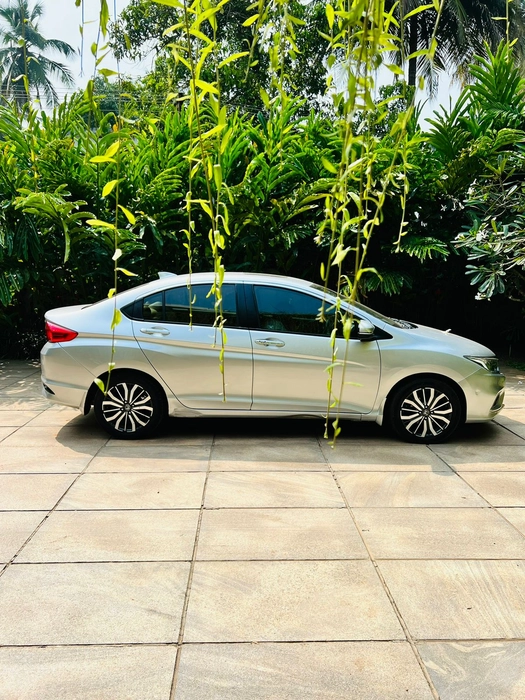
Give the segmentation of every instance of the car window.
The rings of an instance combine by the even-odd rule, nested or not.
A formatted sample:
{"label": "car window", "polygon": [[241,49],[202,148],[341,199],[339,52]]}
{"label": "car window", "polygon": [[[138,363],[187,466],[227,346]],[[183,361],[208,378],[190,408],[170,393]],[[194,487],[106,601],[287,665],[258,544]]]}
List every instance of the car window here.
{"label": "car window", "polygon": [[[324,313],[325,318],[321,322],[319,318],[322,300],[309,294],[281,288],[255,285],[254,289],[259,316],[259,327],[264,330],[310,335],[330,336],[334,326],[334,309],[325,306]],[[338,336],[342,337],[342,334],[338,328]],[[355,318],[354,325],[359,321]]]}
{"label": "car window", "polygon": [[142,319],[146,320],[159,321],[163,320],[163,292],[159,292],[146,297],[142,301]]}
{"label": "car window", "polygon": [[[165,291],[164,308],[164,322],[190,324],[190,290],[185,286],[180,286]],[[210,285],[204,284],[191,286],[192,308],[192,323],[196,325],[213,326],[216,317],[215,312],[215,295],[210,293]],[[222,285],[222,311],[227,327],[233,327],[237,325],[235,285]]]}

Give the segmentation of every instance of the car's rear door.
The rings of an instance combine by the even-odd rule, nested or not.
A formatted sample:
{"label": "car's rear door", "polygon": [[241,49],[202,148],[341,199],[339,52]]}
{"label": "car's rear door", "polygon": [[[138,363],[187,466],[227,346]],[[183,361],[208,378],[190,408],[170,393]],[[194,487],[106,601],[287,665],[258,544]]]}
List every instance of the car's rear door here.
{"label": "car's rear door", "polygon": [[[329,376],[327,369],[332,362],[332,350],[329,336],[333,326],[333,316],[322,323],[317,319],[323,299],[307,292],[262,284],[257,284],[247,288],[247,297],[254,308],[257,329],[251,330],[254,358],[253,399],[252,410],[263,411],[326,412],[328,401],[327,383]],[[334,368],[333,391],[336,398],[341,400],[341,411],[364,414],[372,410],[377,395],[380,377],[380,353],[376,340],[365,342],[352,338],[347,342],[342,338],[336,338],[338,366]]]}
{"label": "car's rear door", "polygon": [[225,329],[227,336],[224,359],[226,393],[223,389],[223,376],[220,370],[221,334],[214,326],[215,316],[215,296],[210,294],[210,284],[196,284],[191,287],[191,326],[190,321],[190,291],[186,285],[179,286],[147,296],[135,302],[135,319],[132,324],[136,339],[147,358],[182,404],[192,409],[250,409],[252,398],[252,348],[249,330],[239,327],[239,312],[243,302],[242,285],[238,290],[235,284],[224,284],[222,288],[223,304],[223,314],[226,319]]}

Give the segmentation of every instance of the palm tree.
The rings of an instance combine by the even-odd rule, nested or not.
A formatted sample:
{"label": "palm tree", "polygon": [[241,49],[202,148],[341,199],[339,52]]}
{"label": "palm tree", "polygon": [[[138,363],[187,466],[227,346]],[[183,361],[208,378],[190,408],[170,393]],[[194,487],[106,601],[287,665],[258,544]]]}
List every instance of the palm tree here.
{"label": "palm tree", "polygon": [[57,103],[58,97],[51,79],[57,79],[68,88],[75,84],[71,71],[63,64],[46,56],[47,51],[57,52],[66,57],[72,56],[75,52],[74,48],[67,43],[56,39],[47,39],[40,33],[38,22],[44,11],[43,2],[35,2],[33,8],[29,8],[29,0],[9,0],[0,5],[0,18],[5,26],[0,27],[0,65],[1,93],[2,97],[21,106],[29,101],[32,93],[39,99],[43,95],[48,105]]}
{"label": "palm tree", "polygon": [[[516,40],[513,54],[518,61],[522,61],[525,53],[525,9],[524,0],[517,0],[508,6],[510,23],[508,37],[506,21],[500,19],[507,13],[507,0],[444,0],[442,13],[436,30],[437,13],[432,8],[411,16],[405,21],[400,21],[399,32],[403,47],[402,54],[406,57],[420,50],[428,49],[435,33],[437,48],[432,66],[424,57],[411,58],[408,62],[408,84],[415,87],[417,75],[422,75],[427,79],[429,91],[433,92],[437,86],[437,76],[440,72],[448,71],[463,83],[469,78],[469,67],[475,55],[486,55],[485,44],[494,52],[502,40]],[[401,0],[398,12],[403,16],[423,4],[420,0]]]}

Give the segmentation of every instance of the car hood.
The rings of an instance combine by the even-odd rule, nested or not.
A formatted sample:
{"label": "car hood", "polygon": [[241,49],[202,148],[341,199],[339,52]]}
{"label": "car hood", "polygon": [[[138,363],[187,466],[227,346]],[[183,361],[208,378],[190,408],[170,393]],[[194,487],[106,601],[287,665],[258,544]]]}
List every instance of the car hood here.
{"label": "car hood", "polygon": [[427,341],[431,344],[446,345],[449,351],[459,355],[477,355],[487,357],[495,356],[493,352],[485,346],[469,339],[456,335],[452,333],[421,325],[417,325],[414,329],[403,329],[403,333],[414,340],[418,339]]}

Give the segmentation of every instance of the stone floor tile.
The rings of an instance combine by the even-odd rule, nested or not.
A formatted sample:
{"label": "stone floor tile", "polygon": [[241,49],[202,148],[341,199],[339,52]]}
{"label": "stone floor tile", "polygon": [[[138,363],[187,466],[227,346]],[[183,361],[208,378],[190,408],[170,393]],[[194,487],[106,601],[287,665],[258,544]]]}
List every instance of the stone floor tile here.
{"label": "stone floor tile", "polygon": [[44,410],[50,407],[49,401],[42,397],[38,397],[30,398],[32,397],[20,398],[21,397],[4,396],[0,391],[0,411],[10,410],[20,410],[24,411],[31,410]]}
{"label": "stone floor tile", "polygon": [[107,561],[158,561],[191,560],[194,545],[199,514],[198,510],[175,510],[165,511],[103,511],[53,512],[17,558],[16,562],[84,562]]}
{"label": "stone floor tile", "polygon": [[8,562],[15,554],[46,515],[47,511],[33,512],[0,512],[0,564]]}
{"label": "stone floor tile", "polygon": [[[151,438],[147,439],[147,445],[151,447],[169,447],[176,449],[181,446],[211,446],[213,441],[213,432],[200,431],[194,427],[190,432],[178,424],[184,419],[171,418],[167,423],[167,427]],[[107,443],[108,447],[117,447],[122,444],[122,440],[110,439]],[[198,427],[201,423],[200,419],[193,419],[192,423]]]}
{"label": "stone floor tile", "polygon": [[386,639],[391,640],[404,638],[403,632],[371,563],[367,561],[323,561],[251,562],[197,562],[195,566],[184,637],[186,642],[283,641],[321,641]]}
{"label": "stone floor tile", "polygon": [[366,542],[375,558],[400,559],[422,558],[428,559],[525,559],[525,539],[495,511],[489,508],[368,508],[355,508],[354,514]]}
{"label": "stone floor tile", "polygon": [[375,445],[372,450],[366,442],[346,442],[342,443],[336,442],[334,449],[326,444],[322,444],[322,449],[329,463],[338,471],[420,471],[449,472],[450,468],[424,445],[411,445],[399,443],[394,450],[391,445]]}
{"label": "stone floor tile", "polygon": [[524,535],[525,535],[525,508],[514,508],[502,508],[498,509],[499,514],[510,522],[510,523]]}
{"label": "stone floor tile", "polygon": [[469,471],[525,471],[525,446],[495,446],[468,444],[470,445],[454,445],[445,444],[441,445],[434,445],[430,448],[443,460],[458,472]]}
{"label": "stone floor tile", "polygon": [[385,700],[388,688],[388,700],[431,700],[432,694],[412,651],[406,642],[334,642],[328,643],[271,643],[252,645],[241,644],[201,645],[184,645],[182,649],[175,700],[334,700]]}
{"label": "stone floor tile", "polygon": [[11,411],[0,411],[0,427],[20,427],[28,423],[41,414],[41,411]]}
{"label": "stone floor tile", "polygon": [[42,564],[12,564],[0,579],[0,645],[106,644],[163,643],[177,641],[189,569],[189,563],[142,562],[138,563]]}
{"label": "stone floor tile", "polygon": [[27,447],[31,446],[44,447],[53,446],[60,444],[67,447],[71,447],[79,451],[85,448],[98,450],[107,442],[107,436],[97,428],[93,429],[85,429],[82,427],[59,427],[61,426],[34,427],[29,425],[20,428],[12,435],[4,440],[5,445]]}
{"label": "stone floor tile", "polygon": [[0,442],[3,442],[8,436],[12,434],[19,429],[15,426],[6,427],[8,426],[4,427],[0,427]]}
{"label": "stone floor tile", "polygon": [[496,422],[501,425],[506,429],[510,431],[521,438],[525,438],[525,425],[522,420],[518,420],[514,417],[500,416]]}
{"label": "stone floor tile", "polygon": [[422,643],[418,645],[421,655],[441,700],[522,700],[525,696],[525,642],[519,641],[501,642],[476,642]]}
{"label": "stone floor tile", "polygon": [[95,646],[27,648],[0,648],[0,667],[2,671],[1,700],[133,700],[167,700],[170,694],[176,650],[173,646],[127,646],[125,647]]}
{"label": "stone floor tile", "polygon": [[410,632],[415,638],[423,640],[472,640],[510,638],[525,638],[525,561],[390,561],[380,561],[379,567]]}
{"label": "stone floor tile", "polygon": [[88,426],[96,425],[94,416],[87,417],[81,414],[78,410],[72,408],[56,406],[48,409],[40,414],[32,420],[28,426],[32,428],[39,427],[62,427],[66,426],[73,427],[84,428]]}
{"label": "stone floor tile", "polygon": [[134,509],[159,509],[200,508],[205,478],[205,473],[184,473],[162,474],[145,473],[141,474],[111,473],[90,473],[81,476],[59,506],[60,510]]}
{"label": "stone floor tile", "polygon": [[350,515],[346,509],[283,509],[254,509],[212,510],[204,511],[200,533],[197,560],[269,560],[300,559],[357,559],[369,557]]}
{"label": "stone floor tile", "polygon": [[0,510],[48,510],[54,507],[57,502],[73,482],[76,476],[71,474],[0,474]]}
{"label": "stone floor tile", "polygon": [[212,450],[211,469],[217,471],[253,470],[260,471],[279,471],[300,470],[327,471],[329,469],[318,442],[315,438],[282,438],[278,440],[274,438],[262,437],[251,439],[218,437]]}
{"label": "stone floor tile", "polygon": [[467,445],[471,444],[496,445],[525,445],[524,440],[518,436],[493,421],[488,423],[472,424],[466,424],[453,435],[448,444],[463,444]]}
{"label": "stone floor tile", "polygon": [[118,447],[103,447],[89,465],[88,472],[168,472],[191,471],[207,471],[211,448],[203,446],[180,446],[175,449],[165,446],[153,447],[148,444],[132,445],[124,444]]}
{"label": "stone floor tile", "polygon": [[462,476],[477,492],[493,506],[525,506],[525,472],[492,473],[488,472],[483,473],[465,472]]}
{"label": "stone floor tile", "polygon": [[377,507],[381,508],[394,507],[480,507],[488,505],[456,475],[452,473],[406,472],[393,472],[389,473],[375,472],[362,473],[346,472],[337,472],[338,481],[351,507]]}
{"label": "stone floor tile", "polygon": [[344,507],[344,502],[330,473],[264,472],[253,472],[219,473],[210,473],[206,494],[205,503],[206,508],[221,508],[308,507],[331,508]]}
{"label": "stone floor tile", "polygon": [[88,453],[80,453],[71,448],[57,444],[43,450],[42,447],[23,447],[2,445],[0,452],[0,473],[79,473],[88,465],[97,449],[95,448],[88,449]]}

